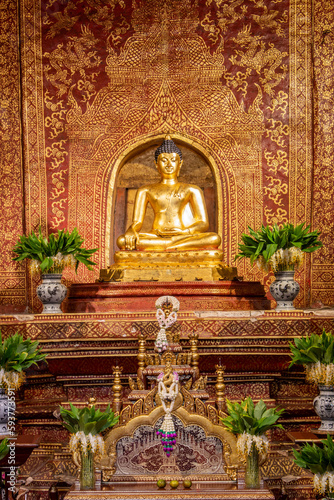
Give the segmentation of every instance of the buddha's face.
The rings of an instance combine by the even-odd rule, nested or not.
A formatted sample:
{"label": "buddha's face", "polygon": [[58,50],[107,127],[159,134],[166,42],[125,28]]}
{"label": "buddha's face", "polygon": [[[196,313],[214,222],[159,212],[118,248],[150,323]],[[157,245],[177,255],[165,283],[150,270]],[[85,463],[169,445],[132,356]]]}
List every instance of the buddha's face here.
{"label": "buddha's face", "polygon": [[170,178],[177,177],[183,162],[177,153],[161,153],[158,157],[156,165],[159,172],[162,176],[166,178]]}

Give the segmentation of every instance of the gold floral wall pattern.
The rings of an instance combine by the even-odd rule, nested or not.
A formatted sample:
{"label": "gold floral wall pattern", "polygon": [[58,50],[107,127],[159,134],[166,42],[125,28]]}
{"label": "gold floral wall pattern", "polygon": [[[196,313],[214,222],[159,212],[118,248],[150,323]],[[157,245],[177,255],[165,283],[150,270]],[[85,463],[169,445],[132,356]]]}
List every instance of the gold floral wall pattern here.
{"label": "gold floral wall pattern", "polygon": [[314,6],[314,131],[315,135],[314,152],[313,203],[313,225],[322,229],[323,249],[312,257],[311,301],[319,300],[328,305],[333,305],[334,259],[334,240],[333,236],[334,222],[334,211],[333,206],[334,186],[333,182],[334,170],[333,120],[334,80],[333,66],[334,62],[334,10],[332,2],[328,0],[324,2],[316,0]]}
{"label": "gold floral wall pattern", "polygon": [[[120,157],[141,141],[148,141],[167,132],[177,133],[179,138],[213,157],[222,190],[223,218],[219,231],[223,236],[223,248],[229,263],[233,261],[240,235],[249,225],[258,227],[262,223],[309,221],[311,212],[312,146],[310,77],[311,1],[283,0],[215,0],[197,1],[117,0],[47,1],[21,0],[22,71],[24,114],[24,146],[27,195],[26,226],[35,230],[40,223],[50,231],[76,226],[85,238],[87,245],[100,248],[96,257],[99,267],[107,265],[109,217],[107,207],[115,166]],[[247,279],[263,279],[262,273],[242,262],[239,273]],[[304,303],[304,288],[311,285],[310,276],[303,272],[297,277],[301,284],[300,304]],[[97,277],[82,270],[77,279],[91,282]]]}
{"label": "gold floral wall pattern", "polygon": [[12,249],[18,237],[23,232],[23,185],[21,156],[20,81],[18,34],[18,19],[17,2],[12,0],[3,0],[0,7],[0,140],[1,144],[0,163],[0,170],[1,228],[0,232],[1,238],[0,302],[0,313],[9,311],[18,312],[24,312],[26,304],[26,288],[25,265],[12,262]]}

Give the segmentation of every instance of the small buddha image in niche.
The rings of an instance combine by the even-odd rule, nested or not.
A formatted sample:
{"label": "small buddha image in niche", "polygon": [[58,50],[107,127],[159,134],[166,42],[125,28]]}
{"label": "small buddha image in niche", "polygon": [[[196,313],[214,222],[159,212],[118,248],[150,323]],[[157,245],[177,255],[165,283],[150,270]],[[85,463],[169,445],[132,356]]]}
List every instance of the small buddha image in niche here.
{"label": "small buddha image in niche", "polygon": [[[118,237],[117,244],[121,250],[131,250],[156,252],[167,251],[182,251],[208,249],[217,249],[221,242],[220,236],[215,232],[209,230],[209,220],[205,200],[202,189],[195,185],[179,181],[180,171],[183,163],[181,151],[170,137],[168,135],[155,152],[155,163],[160,178],[159,182],[139,188],[135,198],[132,222],[124,234]],[[141,233],[145,220],[148,206],[153,208],[153,220],[151,229]]]}

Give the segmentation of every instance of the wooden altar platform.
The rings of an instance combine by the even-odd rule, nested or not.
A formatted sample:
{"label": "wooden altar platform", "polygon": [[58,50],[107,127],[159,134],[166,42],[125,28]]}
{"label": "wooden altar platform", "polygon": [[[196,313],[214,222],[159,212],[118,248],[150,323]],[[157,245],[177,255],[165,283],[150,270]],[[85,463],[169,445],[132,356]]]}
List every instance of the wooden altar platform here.
{"label": "wooden altar platform", "polygon": [[155,302],[160,296],[167,295],[175,296],[180,302],[180,311],[193,311],[194,309],[213,310],[267,310],[271,308],[271,304],[265,294],[264,286],[259,282],[221,280],[213,282],[198,281],[188,282],[179,281],[175,282],[158,282],[153,281],[147,282],[107,282],[80,284],[71,284],[67,300],[64,306],[64,310],[69,313],[103,312],[122,311],[144,311],[155,310]]}
{"label": "wooden altar platform", "polygon": [[193,482],[191,489],[185,489],[181,483],[178,488],[174,490],[167,484],[166,489],[159,489],[155,483],[114,483],[111,485],[105,486],[98,490],[92,491],[81,491],[75,487],[65,496],[65,500],[144,500],[148,499],[157,500],[191,500],[195,499],[202,500],[274,500],[274,495],[267,489],[263,487],[255,490],[247,489],[242,485],[239,486],[227,483],[213,482],[199,482]]}
{"label": "wooden altar platform", "polygon": [[[27,372],[27,382],[17,394],[17,425],[24,434],[43,434],[43,443],[23,467],[21,473],[28,478],[36,464],[48,460],[52,467],[42,470],[40,477],[46,492],[54,480],[54,470],[76,471],[69,452],[61,443],[67,442],[68,434],[54,415],[60,404],[64,405],[69,401],[80,407],[84,406],[89,397],[95,397],[99,408],[106,408],[113,400],[113,376],[112,367],[116,364],[123,366],[122,383],[126,387],[128,375],[135,376],[137,368],[138,336],[141,332],[147,336],[147,348],[152,348],[158,327],[154,309],[142,311],[130,311],[120,310],[107,313],[77,313],[57,315],[24,314],[12,315],[0,315],[0,326],[3,338],[17,331],[24,336],[40,342],[44,351],[48,353],[48,362]],[[288,370],[289,360],[289,344],[294,338],[315,333],[320,334],[324,328],[328,331],[334,331],[334,309],[300,310],[279,313],[272,310],[222,311],[205,309],[193,304],[193,310],[182,310],[182,299],[177,324],[181,345],[187,346],[189,333],[198,332],[199,366],[201,373],[208,376],[210,401],[214,398],[214,386],[216,382],[215,365],[221,362],[226,368],[224,378],[226,398],[237,401],[248,395],[255,400],[262,398],[271,406],[280,406],[286,410],[281,420],[287,432],[310,430],[319,426],[319,420],[314,412],[312,402],[317,393],[317,388],[305,383],[305,377],[302,370],[295,368]],[[293,475],[300,476],[302,471],[283,455],[275,454],[269,456],[262,475],[269,477],[274,469],[271,487],[279,488],[277,477]],[[280,443],[290,443],[284,431],[276,429],[270,438],[278,443],[274,450],[280,450]],[[297,487],[310,490],[310,479],[306,476]],[[126,389],[122,398],[127,399]],[[181,493],[179,487],[174,495]]]}

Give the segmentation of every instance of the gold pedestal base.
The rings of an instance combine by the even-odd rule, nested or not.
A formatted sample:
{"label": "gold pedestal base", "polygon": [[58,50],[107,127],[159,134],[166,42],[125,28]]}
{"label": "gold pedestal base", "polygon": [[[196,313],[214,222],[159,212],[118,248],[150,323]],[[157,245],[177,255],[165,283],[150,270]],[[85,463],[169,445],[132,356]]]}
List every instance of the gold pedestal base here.
{"label": "gold pedestal base", "polygon": [[161,281],[165,282],[184,281],[205,281],[232,280],[237,277],[237,272],[236,268],[227,266],[223,261],[223,252],[220,250],[204,250],[200,251],[174,252],[155,252],[121,251],[115,253],[115,264],[106,269],[100,269],[100,281],[119,281],[123,282],[146,281]]}

